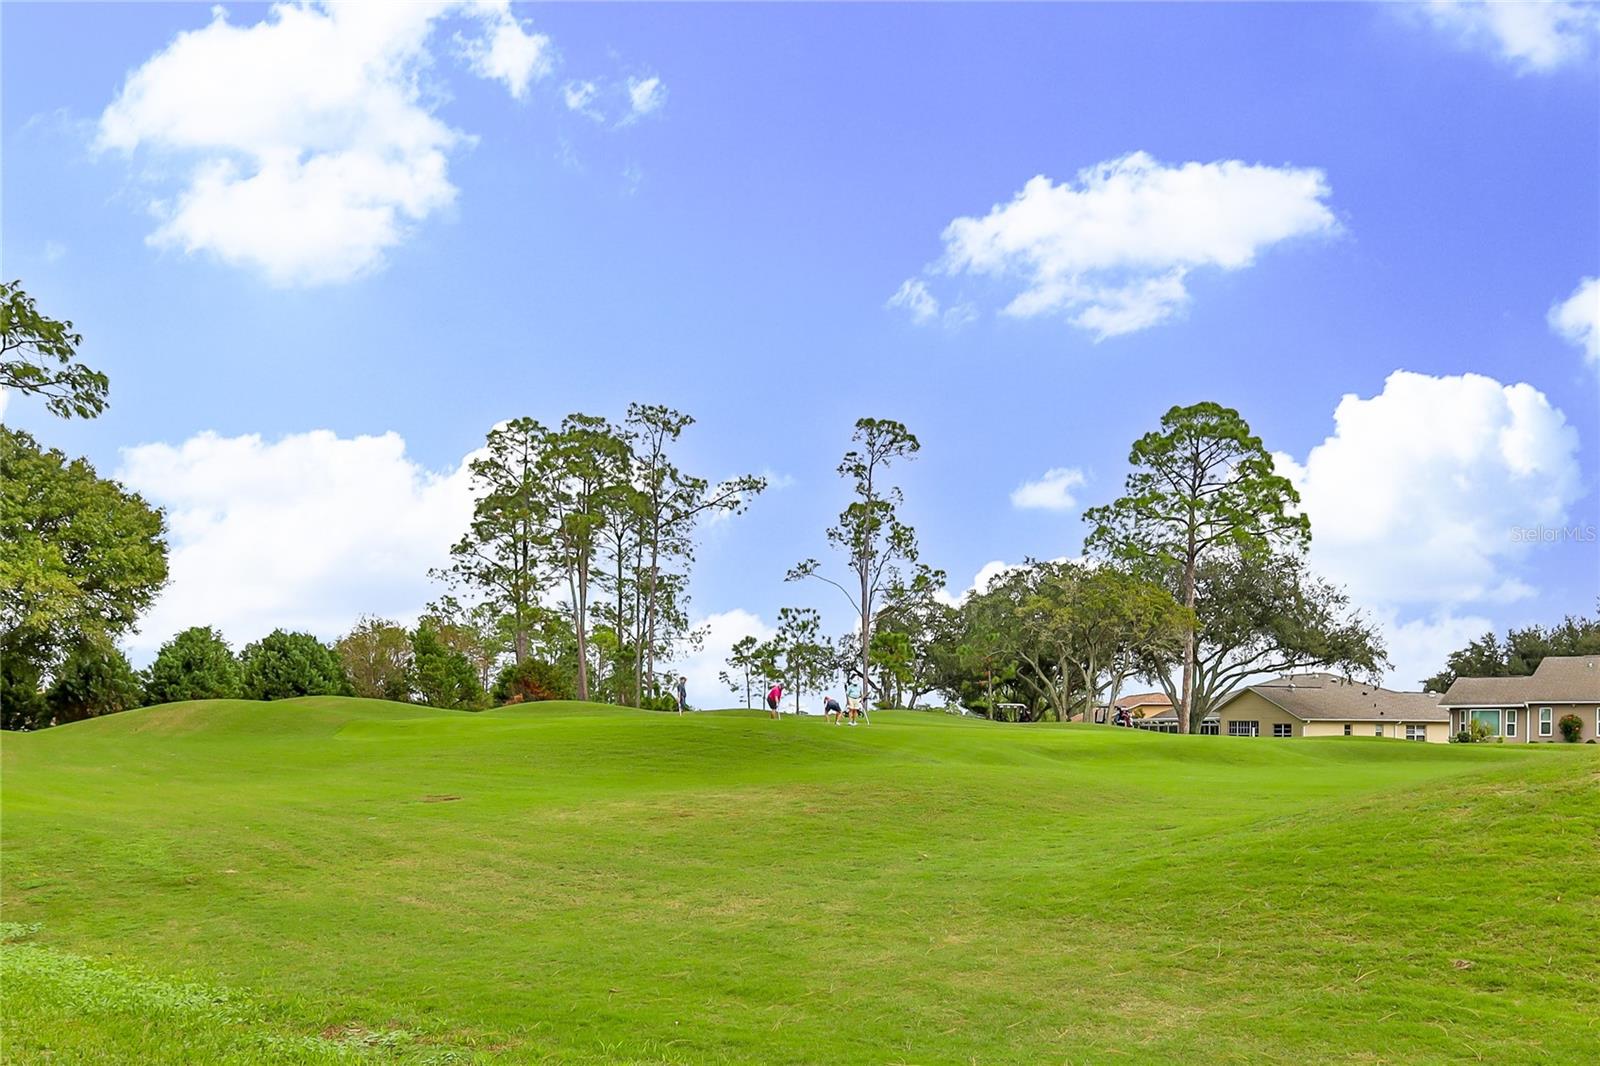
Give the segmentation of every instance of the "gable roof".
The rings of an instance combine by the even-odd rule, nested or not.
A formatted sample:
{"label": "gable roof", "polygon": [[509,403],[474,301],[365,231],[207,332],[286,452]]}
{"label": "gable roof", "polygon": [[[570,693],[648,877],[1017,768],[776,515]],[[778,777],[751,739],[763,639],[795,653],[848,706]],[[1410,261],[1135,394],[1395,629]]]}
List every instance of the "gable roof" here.
{"label": "gable roof", "polygon": [[1172,704],[1168,697],[1162,692],[1153,692],[1122,696],[1114,702],[1114,708],[1131,710],[1141,707],[1157,706],[1171,708]]}
{"label": "gable roof", "polygon": [[[1134,721],[1139,722],[1177,720],[1177,711],[1171,704],[1164,701],[1159,705],[1148,707],[1143,710],[1134,709]],[[1206,713],[1205,720],[1214,720],[1217,716],[1217,710],[1214,709]]]}
{"label": "gable roof", "polygon": [[1554,656],[1543,658],[1533,675],[1513,677],[1457,678],[1443,698],[1442,705],[1449,707],[1488,707],[1523,706],[1539,703],[1600,703],[1600,656]]}
{"label": "gable roof", "polygon": [[1304,674],[1285,676],[1235,692],[1222,703],[1222,708],[1245,692],[1252,692],[1302,721],[1381,721],[1448,722],[1449,716],[1436,693],[1399,692],[1329,674]]}

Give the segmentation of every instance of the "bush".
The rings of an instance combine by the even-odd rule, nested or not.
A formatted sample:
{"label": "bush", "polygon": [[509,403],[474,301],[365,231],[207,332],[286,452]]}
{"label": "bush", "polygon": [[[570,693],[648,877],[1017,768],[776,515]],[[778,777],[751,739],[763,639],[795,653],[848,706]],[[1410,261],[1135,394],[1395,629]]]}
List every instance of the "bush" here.
{"label": "bush", "polygon": [[490,692],[495,703],[502,704],[572,699],[571,679],[555,665],[533,660],[526,660],[520,664],[508,664],[500,671]]}
{"label": "bush", "polygon": [[142,690],[139,678],[124,655],[109,640],[93,640],[80,645],[69,654],[45,696],[46,711],[56,724],[60,724],[120,712],[140,705]]}
{"label": "bush", "polygon": [[353,694],[360,697],[406,702],[411,699],[413,684],[411,673],[412,657],[412,637],[402,626],[379,618],[362,617],[352,630],[334,643],[333,647],[351,683]]}
{"label": "bush", "polygon": [[241,689],[245,699],[272,700],[312,695],[343,695],[350,690],[342,667],[333,651],[308,632],[288,632],[278,629],[259,641],[246,646],[242,655]]}
{"label": "bush", "polygon": [[162,646],[146,674],[145,699],[148,705],[191,700],[237,698],[240,694],[241,680],[239,663],[220,633],[208,627],[193,627],[178,634]]}
{"label": "bush", "polygon": [[422,703],[435,707],[453,709],[478,709],[485,705],[485,695],[478,680],[477,672],[465,655],[444,645],[435,626],[431,622],[423,621],[413,635],[411,645],[411,672],[413,684]]}
{"label": "bush", "polygon": [[48,723],[49,719],[40,685],[40,678],[36,666],[25,657],[9,654],[0,645],[0,728],[19,731],[35,729]]}
{"label": "bush", "polygon": [[666,712],[676,712],[678,708],[675,696],[665,693],[659,693],[655,695],[646,695],[641,698],[642,709]]}
{"label": "bush", "polygon": [[1582,721],[1577,715],[1567,714],[1560,718],[1557,725],[1564,741],[1570,743],[1576,743],[1580,740],[1582,732]]}

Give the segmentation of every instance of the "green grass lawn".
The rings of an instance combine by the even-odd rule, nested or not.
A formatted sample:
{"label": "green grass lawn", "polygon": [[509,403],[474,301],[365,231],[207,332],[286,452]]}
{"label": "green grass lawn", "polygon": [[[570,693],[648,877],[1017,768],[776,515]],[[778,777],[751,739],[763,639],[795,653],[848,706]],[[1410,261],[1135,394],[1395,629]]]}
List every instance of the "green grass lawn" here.
{"label": "green grass lawn", "polygon": [[555,703],[472,715],[355,699],[175,704],[27,735],[4,735],[2,798],[3,1062],[761,1062],[788,1063],[1083,1062],[1594,1062],[1600,1045],[1600,748],[1435,745],[1358,738],[1284,741],[1169,736],[1093,727],[1006,726],[904,711],[858,729],[734,712],[683,717]]}

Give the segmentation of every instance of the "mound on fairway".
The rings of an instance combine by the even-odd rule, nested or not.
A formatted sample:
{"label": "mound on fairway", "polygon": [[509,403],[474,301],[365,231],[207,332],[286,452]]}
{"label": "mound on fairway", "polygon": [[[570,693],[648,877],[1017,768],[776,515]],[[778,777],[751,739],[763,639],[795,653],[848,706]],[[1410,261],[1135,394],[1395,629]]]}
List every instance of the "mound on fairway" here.
{"label": "mound on fairway", "polygon": [[1360,738],[1282,741],[1158,735],[1093,727],[1014,727],[914,713],[877,714],[870,728],[732,714],[664,715],[577,704],[537,705],[475,715],[369,701],[320,698],[265,704],[231,701],[171,705],[4,739],[0,882],[5,1062],[1211,1062],[1590,1061],[1600,1038],[1599,751],[1592,747],[1437,746]]}

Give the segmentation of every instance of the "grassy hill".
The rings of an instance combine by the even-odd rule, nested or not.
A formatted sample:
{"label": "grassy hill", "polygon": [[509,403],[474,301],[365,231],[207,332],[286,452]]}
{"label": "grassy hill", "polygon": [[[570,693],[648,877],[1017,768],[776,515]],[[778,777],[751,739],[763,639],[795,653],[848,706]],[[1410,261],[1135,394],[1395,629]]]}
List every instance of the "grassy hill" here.
{"label": "grassy hill", "polygon": [[734,713],[679,716],[553,703],[473,715],[359,700],[320,698],[266,704],[221,701],[163,706],[4,740],[0,809],[4,1062],[1211,1062],[1590,1061],[1600,1033],[1600,749],[1417,745],[1365,738],[1285,741],[1167,736],[1091,727],[1016,727],[916,713],[880,714],[869,729]]}

